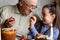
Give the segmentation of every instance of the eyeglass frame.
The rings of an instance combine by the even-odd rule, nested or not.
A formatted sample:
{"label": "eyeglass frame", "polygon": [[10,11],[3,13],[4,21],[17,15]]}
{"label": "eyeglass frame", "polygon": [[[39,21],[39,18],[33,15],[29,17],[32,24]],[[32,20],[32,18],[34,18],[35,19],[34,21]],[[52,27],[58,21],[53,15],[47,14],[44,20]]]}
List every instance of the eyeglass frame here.
{"label": "eyeglass frame", "polygon": [[26,4],[25,5],[32,9],[36,9],[37,7],[38,6],[29,5],[24,1],[22,1]]}

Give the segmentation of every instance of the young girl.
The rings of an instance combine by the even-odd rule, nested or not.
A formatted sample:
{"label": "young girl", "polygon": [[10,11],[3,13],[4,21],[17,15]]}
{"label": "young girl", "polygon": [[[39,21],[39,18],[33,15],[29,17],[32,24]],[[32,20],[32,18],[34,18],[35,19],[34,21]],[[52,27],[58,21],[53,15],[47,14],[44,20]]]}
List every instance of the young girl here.
{"label": "young girl", "polygon": [[[33,16],[30,20],[30,29],[29,27],[30,31],[30,36],[32,37],[36,37],[36,35],[40,33],[41,34],[45,35],[49,37],[51,36],[53,40],[58,40],[59,31],[57,26],[55,25],[57,16],[56,15],[56,10],[55,6],[51,5],[53,4],[47,4],[49,5],[45,5],[42,9],[42,19],[43,19],[41,23],[41,21],[37,23],[36,22],[36,17]],[[42,25],[42,26],[41,27],[41,25]],[[51,29],[51,30],[50,31],[50,29]]]}

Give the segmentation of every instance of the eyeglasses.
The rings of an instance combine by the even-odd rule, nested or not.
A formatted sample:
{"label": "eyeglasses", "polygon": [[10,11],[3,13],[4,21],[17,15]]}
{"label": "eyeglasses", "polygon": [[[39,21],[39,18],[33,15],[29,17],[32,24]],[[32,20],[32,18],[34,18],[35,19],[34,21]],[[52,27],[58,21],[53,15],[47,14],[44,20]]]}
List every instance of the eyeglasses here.
{"label": "eyeglasses", "polygon": [[32,9],[36,9],[37,7],[38,6],[30,5],[29,5],[25,2],[24,2],[26,6],[27,6]]}

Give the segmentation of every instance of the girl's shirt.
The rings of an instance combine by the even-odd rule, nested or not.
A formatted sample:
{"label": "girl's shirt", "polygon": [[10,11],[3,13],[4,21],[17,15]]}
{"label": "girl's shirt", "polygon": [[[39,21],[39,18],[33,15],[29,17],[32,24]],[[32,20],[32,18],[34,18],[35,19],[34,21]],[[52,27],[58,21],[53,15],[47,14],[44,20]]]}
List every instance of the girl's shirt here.
{"label": "girl's shirt", "polygon": [[[31,34],[30,32],[31,39],[32,37],[36,37],[36,34],[40,33],[45,35],[48,36],[49,37],[50,36],[50,32],[48,32],[46,31],[48,30],[49,30],[50,26],[48,25],[44,25],[44,27],[43,25],[40,31],[40,32],[36,30],[35,26],[34,28],[33,26],[30,30]],[[59,35],[59,31],[57,27],[55,26],[53,29],[53,39],[56,40],[57,40]],[[44,32],[46,32],[48,33],[44,34],[46,33]],[[37,27],[38,27],[38,26],[37,25]]]}

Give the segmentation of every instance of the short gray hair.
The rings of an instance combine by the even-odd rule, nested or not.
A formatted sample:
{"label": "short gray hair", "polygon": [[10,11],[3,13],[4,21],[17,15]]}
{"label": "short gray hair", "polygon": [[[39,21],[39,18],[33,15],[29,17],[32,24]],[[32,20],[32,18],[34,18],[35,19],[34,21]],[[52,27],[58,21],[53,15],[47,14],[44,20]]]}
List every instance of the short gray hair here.
{"label": "short gray hair", "polygon": [[26,3],[29,1],[27,0],[18,0],[20,1],[24,1]]}

